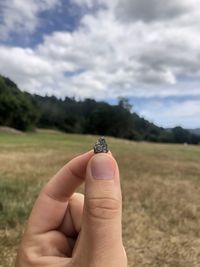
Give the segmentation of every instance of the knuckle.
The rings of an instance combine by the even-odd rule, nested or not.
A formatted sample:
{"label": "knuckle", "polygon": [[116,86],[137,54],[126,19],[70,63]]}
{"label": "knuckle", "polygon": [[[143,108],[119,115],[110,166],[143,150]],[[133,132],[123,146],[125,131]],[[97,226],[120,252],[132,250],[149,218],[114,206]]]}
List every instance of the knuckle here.
{"label": "knuckle", "polygon": [[92,199],[87,199],[87,205],[86,205],[88,213],[90,214],[90,216],[101,219],[111,219],[119,215],[121,209],[120,202],[119,200],[112,198],[90,198]]}
{"label": "knuckle", "polygon": [[40,244],[38,244],[34,238],[30,238],[27,233],[26,233],[20,245],[19,249],[19,253],[18,253],[20,260],[23,264],[20,264],[19,267],[22,265],[22,266],[33,267],[39,267],[43,266],[40,261],[41,255],[37,252],[41,251],[41,247]]}
{"label": "knuckle", "polygon": [[20,251],[20,255],[21,261],[22,261],[24,266],[27,266],[36,267],[36,263],[35,258],[34,258],[29,250],[30,249],[27,249],[22,247]]}

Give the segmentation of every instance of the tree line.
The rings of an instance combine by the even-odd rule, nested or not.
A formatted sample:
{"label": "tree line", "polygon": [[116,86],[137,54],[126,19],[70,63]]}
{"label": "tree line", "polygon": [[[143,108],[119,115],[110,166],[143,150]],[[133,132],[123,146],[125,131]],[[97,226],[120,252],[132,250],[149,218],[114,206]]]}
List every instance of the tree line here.
{"label": "tree line", "polygon": [[172,129],[166,129],[157,126],[141,117],[136,113],[132,111],[132,107],[127,99],[120,97],[117,105],[111,105],[105,102],[98,102],[92,99],[87,99],[80,101],[73,98],[66,97],[65,99],[59,99],[54,96],[47,96],[43,97],[38,95],[33,95],[20,91],[15,83],[8,78],[0,76],[0,125],[9,126],[24,131],[33,130],[36,128],[50,128],[62,130],[68,133],[91,134],[110,136],[132,140],[141,141],[161,142],[166,143],[177,143],[200,144],[200,136],[192,133],[180,127],[176,127]]}

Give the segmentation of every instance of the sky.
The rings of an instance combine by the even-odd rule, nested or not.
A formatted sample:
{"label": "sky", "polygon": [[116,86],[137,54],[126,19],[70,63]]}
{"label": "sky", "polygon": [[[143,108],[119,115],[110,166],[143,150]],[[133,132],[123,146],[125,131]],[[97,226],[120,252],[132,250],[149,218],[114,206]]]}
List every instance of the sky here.
{"label": "sky", "polygon": [[164,127],[173,127],[178,125],[188,128],[200,128],[200,9],[199,0],[78,0],[0,0],[0,74],[8,77],[15,81],[22,90],[42,95],[55,95],[61,98],[67,96],[79,99],[92,98],[113,103],[117,102],[118,97],[128,97],[133,105],[133,110],[152,122]]}

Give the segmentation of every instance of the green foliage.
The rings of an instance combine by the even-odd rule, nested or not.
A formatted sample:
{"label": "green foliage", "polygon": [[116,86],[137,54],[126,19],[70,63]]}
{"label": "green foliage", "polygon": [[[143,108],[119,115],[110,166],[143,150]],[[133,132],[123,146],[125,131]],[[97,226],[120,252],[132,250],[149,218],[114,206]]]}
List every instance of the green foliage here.
{"label": "green foliage", "polygon": [[165,130],[167,131],[163,131],[159,136],[158,141],[164,143],[174,143],[174,139],[173,132],[168,130],[169,131]]}
{"label": "green foliage", "polygon": [[23,131],[31,129],[35,127],[44,128],[49,128],[58,129],[65,132],[82,134],[83,133],[111,136],[133,140],[142,141],[173,143],[179,143],[200,144],[200,136],[192,133],[180,127],[169,130],[159,127],[142,118],[132,111],[133,108],[128,99],[123,97],[118,97],[118,105],[110,105],[104,102],[97,102],[92,99],[86,99],[83,101],[77,101],[73,98],[66,97],[65,99],[59,99],[54,96],[48,97],[49,96],[44,97],[21,92],[17,87],[17,85],[7,78],[0,76],[0,125],[10,126]]}
{"label": "green foliage", "polygon": [[38,114],[36,108],[29,98],[28,94],[21,92],[13,82],[7,78],[4,78],[0,76],[0,125],[3,125],[12,127],[23,131],[26,130],[32,129],[34,127],[38,117]]}
{"label": "green foliage", "polygon": [[191,133],[190,135],[189,131],[182,129],[184,128],[178,127],[174,127],[176,128],[172,129],[173,137],[174,137],[174,141],[177,143],[190,143],[191,141]]}
{"label": "green foliage", "polygon": [[133,128],[133,119],[131,114],[129,111],[118,105],[116,106],[111,106],[107,104],[104,103],[100,105],[90,114],[85,127],[85,132],[88,133],[104,135],[117,137],[124,138],[129,138],[132,136]]}
{"label": "green foliage", "polygon": [[132,108],[133,108],[129,101],[130,100],[124,97],[118,97],[118,105],[123,108],[131,112]]}
{"label": "green foliage", "polygon": [[184,129],[181,127],[176,127],[172,129],[172,131],[174,139],[174,143],[182,143],[195,144],[199,144],[200,142],[200,136],[190,133],[189,131]]}

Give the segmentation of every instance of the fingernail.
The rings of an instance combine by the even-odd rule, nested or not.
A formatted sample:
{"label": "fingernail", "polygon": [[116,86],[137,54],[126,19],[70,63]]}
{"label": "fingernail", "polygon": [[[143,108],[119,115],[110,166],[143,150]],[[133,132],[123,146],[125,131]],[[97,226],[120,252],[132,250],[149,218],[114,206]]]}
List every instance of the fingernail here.
{"label": "fingernail", "polygon": [[99,155],[93,158],[91,164],[91,171],[93,178],[98,179],[106,180],[113,179],[115,171],[115,163],[113,159],[109,156],[105,154],[103,155]]}

